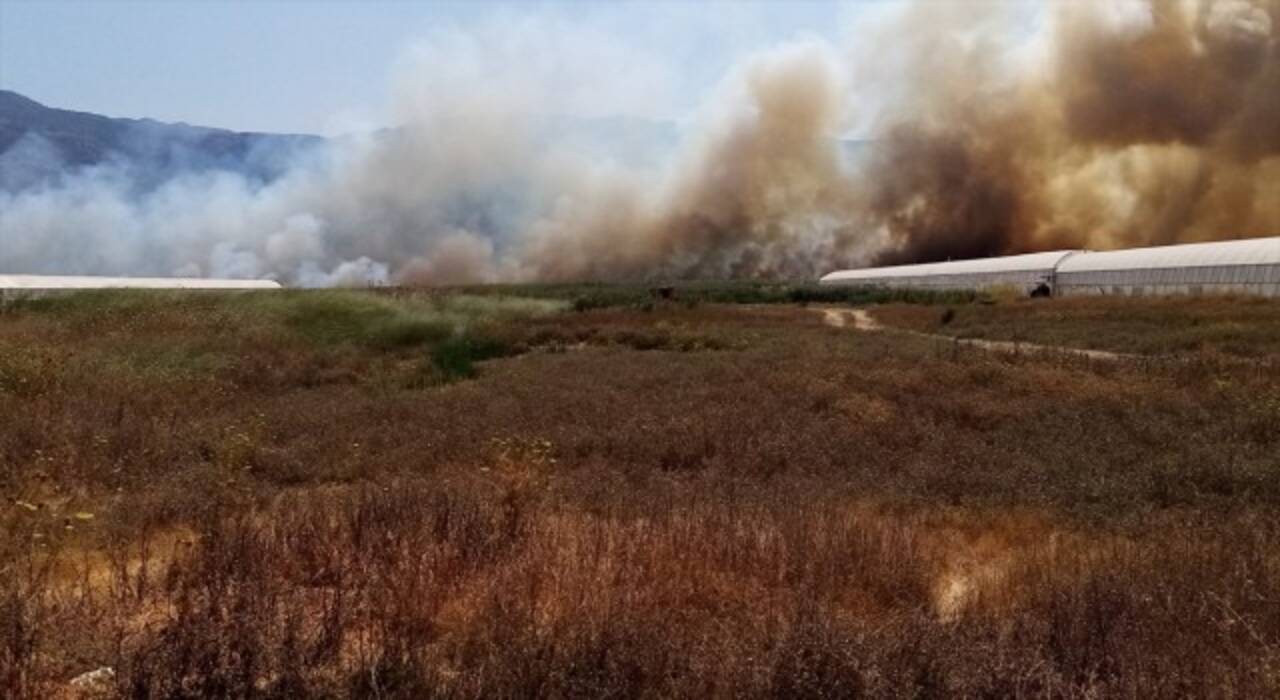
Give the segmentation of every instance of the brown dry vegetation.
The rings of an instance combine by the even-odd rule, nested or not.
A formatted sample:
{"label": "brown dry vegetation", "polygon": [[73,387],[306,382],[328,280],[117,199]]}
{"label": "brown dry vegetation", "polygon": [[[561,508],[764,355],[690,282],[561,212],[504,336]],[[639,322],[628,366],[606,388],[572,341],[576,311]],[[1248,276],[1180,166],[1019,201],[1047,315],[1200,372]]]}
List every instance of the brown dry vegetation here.
{"label": "brown dry vegetation", "polygon": [[[0,308],[0,684],[11,697],[75,696],[69,680],[104,665],[115,671],[98,690],[127,697],[927,696],[1258,697],[1280,694],[1280,373],[1274,344],[1246,360],[1223,352],[1183,355],[1178,362],[1118,363],[1057,356],[1003,356],[910,335],[829,328],[813,309],[677,304],[557,312],[554,304],[489,298],[321,293],[273,295],[90,295]],[[1212,305],[1213,318],[1275,314],[1274,306]],[[1135,314],[1159,313],[1158,302],[1142,301]]]}
{"label": "brown dry vegetation", "polygon": [[1213,296],[1197,298],[1092,298],[1022,299],[983,304],[964,304],[947,307],[895,304],[878,307],[874,315],[887,324],[924,332],[1003,341],[1017,341],[1147,355],[1198,352],[1243,357],[1276,357],[1280,352],[1280,303],[1262,298]]}

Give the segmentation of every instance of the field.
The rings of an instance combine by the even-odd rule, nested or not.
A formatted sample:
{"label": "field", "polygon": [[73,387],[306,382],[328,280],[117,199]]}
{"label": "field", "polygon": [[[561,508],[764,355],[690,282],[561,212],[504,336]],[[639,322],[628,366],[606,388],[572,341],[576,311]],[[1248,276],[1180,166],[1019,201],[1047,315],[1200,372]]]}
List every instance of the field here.
{"label": "field", "polygon": [[[0,305],[0,687],[13,697],[938,697],[1276,697],[1280,692],[1280,303],[1243,300],[1055,300],[985,303],[967,296],[892,296],[804,288],[703,285],[657,300],[642,288],[582,287],[209,294],[88,293]],[[1142,354],[1111,361],[1063,354],[986,352],[933,334],[1024,340]],[[825,323],[824,306],[863,304],[889,328],[874,333]]]}
{"label": "field", "polygon": [[893,304],[877,310],[877,317],[893,326],[958,337],[1027,342],[1153,356],[1189,353],[1275,359],[1280,353],[1280,303],[1260,298],[1209,297],[1180,300],[1172,304],[1169,299],[1100,297],[1055,299],[1051,304],[1035,302],[938,306]]}

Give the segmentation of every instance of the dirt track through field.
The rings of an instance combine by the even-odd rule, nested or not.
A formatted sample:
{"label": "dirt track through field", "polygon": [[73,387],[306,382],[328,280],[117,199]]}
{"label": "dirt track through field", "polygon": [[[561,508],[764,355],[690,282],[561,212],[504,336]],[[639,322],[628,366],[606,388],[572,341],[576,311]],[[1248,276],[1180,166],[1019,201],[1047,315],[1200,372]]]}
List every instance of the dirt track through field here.
{"label": "dirt track through field", "polygon": [[889,331],[955,343],[989,351],[1016,354],[1022,353],[1049,354],[1065,354],[1107,361],[1117,361],[1137,358],[1135,355],[1099,350],[1043,345],[1024,342],[958,338],[958,337],[887,327],[878,321],[865,309],[822,308],[823,321],[830,326],[842,328],[851,327],[858,331],[869,332]]}

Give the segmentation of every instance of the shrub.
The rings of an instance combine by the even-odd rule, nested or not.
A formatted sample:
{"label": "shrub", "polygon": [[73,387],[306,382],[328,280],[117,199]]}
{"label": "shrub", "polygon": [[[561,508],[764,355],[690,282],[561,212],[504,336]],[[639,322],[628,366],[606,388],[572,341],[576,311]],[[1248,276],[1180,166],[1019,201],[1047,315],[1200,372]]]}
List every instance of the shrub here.
{"label": "shrub", "polygon": [[511,346],[501,340],[486,334],[472,331],[455,335],[434,345],[429,352],[434,366],[446,380],[471,378],[476,374],[474,363],[480,361],[502,357],[512,352]]}

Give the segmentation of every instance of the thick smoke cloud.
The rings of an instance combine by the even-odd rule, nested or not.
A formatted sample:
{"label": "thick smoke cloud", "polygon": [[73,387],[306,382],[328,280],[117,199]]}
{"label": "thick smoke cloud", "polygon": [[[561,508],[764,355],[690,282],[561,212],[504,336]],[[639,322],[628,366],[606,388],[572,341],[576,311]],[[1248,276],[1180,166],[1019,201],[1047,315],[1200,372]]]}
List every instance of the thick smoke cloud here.
{"label": "thick smoke cloud", "polygon": [[837,138],[846,116],[847,93],[834,52],[818,43],[801,43],[782,47],[756,57],[729,76],[702,133],[695,136],[669,170],[657,178],[638,180],[627,174],[595,179],[598,185],[576,190],[571,201],[536,223],[520,258],[524,274],[534,278],[704,278],[805,276],[815,274],[822,264],[853,256],[862,246],[853,223],[856,186],[852,173],[842,166]]}
{"label": "thick smoke cloud", "polygon": [[[332,141],[323,148],[287,154],[288,168],[269,182],[223,170],[174,173],[143,188],[129,168],[104,164],[41,186],[0,193],[0,272],[269,276],[297,285],[434,284],[529,280],[807,277],[848,265],[982,256],[1061,247],[1107,247],[1280,234],[1280,0],[1122,0],[1055,4],[1028,20],[1025,5],[923,2],[905,7],[848,48],[813,40],[792,42],[749,56],[730,70],[680,136],[612,125],[602,137],[576,138],[613,113],[641,114],[671,89],[670,69],[651,56],[579,27],[513,21],[477,33],[443,32],[410,51],[394,73],[393,130]],[[857,153],[843,136],[855,125],[875,139]],[[40,144],[25,144],[21,163],[46,157]]]}
{"label": "thick smoke cloud", "polygon": [[[1062,247],[1104,248],[1280,234],[1280,49],[1275,28],[1280,20],[1278,0],[1122,0],[1107,3],[1060,3],[1053,8],[1043,54],[1012,66],[999,60],[1010,50],[964,32],[1010,19],[998,13],[976,11],[941,23],[924,21],[937,6],[917,7],[905,20],[920,32],[894,32],[894,38],[913,37],[905,48],[905,78],[916,90],[896,104],[884,126],[885,141],[865,179],[871,221],[881,226],[891,243],[877,258],[889,262],[981,256]],[[1006,32],[980,32],[980,37],[1011,35]]]}

